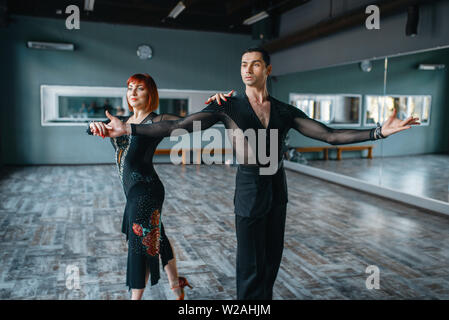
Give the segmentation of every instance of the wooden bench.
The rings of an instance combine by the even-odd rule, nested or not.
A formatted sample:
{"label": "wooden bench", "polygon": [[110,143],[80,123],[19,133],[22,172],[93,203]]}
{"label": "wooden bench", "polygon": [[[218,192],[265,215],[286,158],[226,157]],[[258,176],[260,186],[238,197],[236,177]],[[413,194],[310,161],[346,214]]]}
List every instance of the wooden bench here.
{"label": "wooden bench", "polygon": [[360,151],[367,150],[368,150],[368,154],[367,158],[370,159],[372,159],[372,150],[373,146],[371,145],[366,145],[362,146],[361,145],[357,146],[339,146],[335,147],[337,150],[337,160],[341,160],[341,155],[343,151],[357,151],[362,150]]}
{"label": "wooden bench", "polygon": [[309,152],[323,152],[323,156],[324,160],[328,160],[329,158],[328,153],[329,149],[336,149],[337,151],[337,160],[341,160],[342,156],[341,155],[343,151],[359,151],[368,150],[368,154],[367,158],[372,160],[372,150],[373,146],[371,145],[360,145],[356,146],[330,146],[308,147],[296,147],[295,149],[296,151],[304,153]]}
{"label": "wooden bench", "polygon": [[[204,153],[211,154],[211,155],[216,153],[219,154],[233,154],[233,150],[231,149],[219,148],[206,148],[202,149],[198,148],[193,148],[195,149],[181,149],[178,151],[178,155],[182,153],[182,164],[186,164],[187,162],[187,153],[191,152],[192,151],[197,154],[196,155],[196,163],[199,164],[201,163],[201,155]],[[171,153],[171,149],[157,149],[155,152],[156,155],[170,155]]]}

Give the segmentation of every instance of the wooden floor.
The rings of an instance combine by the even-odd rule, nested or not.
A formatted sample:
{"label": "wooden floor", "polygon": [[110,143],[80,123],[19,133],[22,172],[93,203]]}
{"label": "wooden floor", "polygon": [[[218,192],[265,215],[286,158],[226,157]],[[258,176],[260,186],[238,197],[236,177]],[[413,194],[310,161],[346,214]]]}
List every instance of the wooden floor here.
{"label": "wooden floor", "polygon": [[426,197],[442,201],[449,202],[449,154],[424,154],[420,155],[389,157],[368,159],[364,158],[350,158],[339,161],[333,160],[318,160],[308,161],[308,164],[314,167],[342,174],[362,180],[371,183],[387,187],[399,191],[423,197]]}
{"label": "wooden floor", "polygon": [[[289,200],[284,255],[274,291],[274,299],[449,299],[449,219],[287,170],[289,189]],[[125,284],[127,246],[120,230],[125,200],[115,167],[111,165],[90,166],[48,166],[3,168],[0,186],[0,299],[129,299]],[[157,165],[156,169],[165,185],[166,197],[162,215],[166,231],[177,253],[179,273],[187,277],[195,289],[187,291],[187,299],[235,299],[235,261],[236,241],[234,225],[233,198],[236,167],[223,166],[191,166]],[[166,275],[162,273],[160,283],[144,292],[144,299],[174,299],[168,287]],[[365,269],[370,265],[376,265],[380,270],[380,289],[367,290],[365,283],[367,276]],[[66,268],[70,264],[80,269],[80,290],[69,290],[66,286]]]}

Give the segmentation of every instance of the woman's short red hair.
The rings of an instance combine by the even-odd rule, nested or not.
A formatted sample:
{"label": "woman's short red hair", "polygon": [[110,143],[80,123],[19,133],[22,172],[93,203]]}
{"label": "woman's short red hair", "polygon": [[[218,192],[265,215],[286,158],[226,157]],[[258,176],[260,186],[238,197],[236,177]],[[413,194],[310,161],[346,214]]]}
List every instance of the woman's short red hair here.
{"label": "woman's short red hair", "polygon": [[[128,87],[130,83],[143,84],[146,89],[148,89],[149,93],[149,99],[147,108],[151,112],[157,109],[159,104],[159,99],[157,87],[155,82],[151,76],[145,73],[146,74],[135,74],[130,77],[127,82]],[[128,99],[127,101],[130,112],[133,112],[133,109],[129,103]]]}

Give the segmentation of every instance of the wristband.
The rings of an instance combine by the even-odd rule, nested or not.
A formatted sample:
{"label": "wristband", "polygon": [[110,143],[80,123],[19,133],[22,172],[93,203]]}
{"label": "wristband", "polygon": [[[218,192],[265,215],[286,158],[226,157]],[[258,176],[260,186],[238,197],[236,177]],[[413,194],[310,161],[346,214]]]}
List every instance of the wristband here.
{"label": "wristband", "polygon": [[92,122],[93,124],[93,121],[89,121],[87,125],[87,127],[86,131],[89,135],[93,135],[91,127],[90,126]]}
{"label": "wristband", "polygon": [[375,132],[376,128],[374,128],[370,130],[370,140],[376,140],[375,136]]}
{"label": "wristband", "polygon": [[382,127],[378,121],[377,123],[377,127],[375,129],[375,134],[374,132],[375,139],[385,139],[386,137],[381,133],[381,129]]}

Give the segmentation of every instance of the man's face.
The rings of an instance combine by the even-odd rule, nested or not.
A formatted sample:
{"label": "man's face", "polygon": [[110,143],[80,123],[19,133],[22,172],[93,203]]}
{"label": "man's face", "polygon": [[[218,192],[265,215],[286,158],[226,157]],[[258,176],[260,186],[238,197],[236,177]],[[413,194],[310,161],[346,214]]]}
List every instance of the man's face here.
{"label": "man's face", "polygon": [[267,67],[260,52],[249,52],[242,55],[241,66],[241,73],[242,81],[248,86],[252,86],[257,87],[264,86],[267,78],[271,71],[271,64]]}

